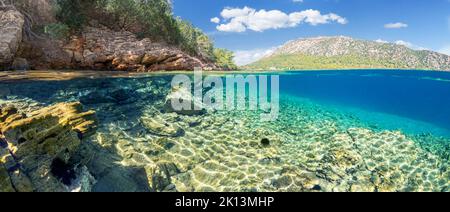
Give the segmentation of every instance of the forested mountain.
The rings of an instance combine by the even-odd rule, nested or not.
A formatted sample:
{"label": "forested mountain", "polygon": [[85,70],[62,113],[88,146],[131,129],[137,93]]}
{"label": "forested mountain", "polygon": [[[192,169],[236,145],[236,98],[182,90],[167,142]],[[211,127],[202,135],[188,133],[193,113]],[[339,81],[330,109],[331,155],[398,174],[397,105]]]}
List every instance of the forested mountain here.
{"label": "forested mountain", "polygon": [[321,37],[302,39],[291,41],[275,50],[272,54],[246,67],[250,69],[288,69],[292,70],[297,69],[301,70],[306,69],[347,69],[370,68],[405,69],[447,70],[450,70],[450,56],[426,50],[414,50],[402,45],[382,42],[359,40],[348,37],[338,36],[340,37]]}

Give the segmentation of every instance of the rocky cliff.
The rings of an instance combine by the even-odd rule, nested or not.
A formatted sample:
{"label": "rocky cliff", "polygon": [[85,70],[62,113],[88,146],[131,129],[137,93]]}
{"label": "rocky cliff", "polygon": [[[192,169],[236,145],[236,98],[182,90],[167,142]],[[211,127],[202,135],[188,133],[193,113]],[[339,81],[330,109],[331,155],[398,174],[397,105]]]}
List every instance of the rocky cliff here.
{"label": "rocky cliff", "polygon": [[103,70],[135,71],[144,72],[163,70],[192,70],[197,67],[207,70],[211,70],[217,68],[213,63],[191,56],[174,47],[161,43],[157,43],[153,42],[149,39],[139,39],[132,33],[125,31],[117,32],[101,26],[95,27],[86,27],[81,35],[72,36],[68,42],[53,42],[49,40],[38,42],[28,42],[22,47],[21,56],[28,59],[32,69],[80,69]]}
{"label": "rocky cliff", "polygon": [[[191,55],[184,52],[177,47],[160,42],[155,42],[148,38],[141,39],[131,32],[123,31],[113,31],[93,21],[80,32],[74,34],[68,39],[52,39],[46,36],[30,36],[25,32],[24,27],[26,20],[22,14],[13,8],[2,8],[0,16],[0,70],[37,69],[78,69],[132,71],[145,72],[167,70],[193,70],[198,67],[207,70],[220,69],[209,59]],[[46,0],[44,3],[39,5],[40,10],[31,12],[36,20],[41,20],[45,23],[50,23],[53,18],[39,14],[39,11],[47,11],[50,6]]]}
{"label": "rocky cliff", "polygon": [[0,10],[0,70],[4,69],[12,64],[16,55],[18,49],[22,40],[22,35],[23,31],[22,30],[24,26],[24,18],[22,14],[17,11],[12,9],[5,8]]}
{"label": "rocky cliff", "polygon": [[426,50],[414,50],[402,45],[372,41],[359,40],[348,37],[338,36],[340,37],[321,37],[302,39],[291,41],[280,47],[272,54],[248,66],[249,68],[260,69],[274,68],[277,69],[330,69],[377,68],[400,69],[415,69],[438,70],[450,70],[450,56]]}

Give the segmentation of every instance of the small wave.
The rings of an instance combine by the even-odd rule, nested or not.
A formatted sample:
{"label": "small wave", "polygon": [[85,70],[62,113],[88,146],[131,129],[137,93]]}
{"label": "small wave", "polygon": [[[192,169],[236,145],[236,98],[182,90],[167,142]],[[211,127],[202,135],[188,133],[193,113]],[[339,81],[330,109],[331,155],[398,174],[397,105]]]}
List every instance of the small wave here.
{"label": "small wave", "polygon": [[450,82],[450,79],[437,78],[431,77],[422,77],[418,79],[427,80],[439,81],[446,82]]}

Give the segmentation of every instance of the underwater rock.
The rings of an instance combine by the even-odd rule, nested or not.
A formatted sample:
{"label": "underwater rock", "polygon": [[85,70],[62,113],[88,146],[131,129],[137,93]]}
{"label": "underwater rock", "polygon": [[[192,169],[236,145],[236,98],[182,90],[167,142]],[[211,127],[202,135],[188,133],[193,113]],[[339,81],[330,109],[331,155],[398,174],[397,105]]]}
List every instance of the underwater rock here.
{"label": "underwater rock", "polygon": [[132,103],[137,100],[133,97],[136,95],[136,92],[130,89],[125,88],[121,88],[110,92],[110,97],[115,100],[116,103],[121,104]]}
{"label": "underwater rock", "polygon": [[[13,185],[14,191],[24,192],[33,191],[39,191],[43,192],[52,191],[68,191],[68,187],[76,177],[76,168],[69,164],[69,160],[80,145],[83,139],[95,133],[97,125],[97,120],[94,111],[84,111],[82,105],[78,102],[72,103],[61,103],[35,111],[27,115],[21,114],[14,107],[8,106],[4,106],[0,108],[0,135],[4,141],[8,143],[7,150],[3,151],[0,163],[0,167],[6,168],[9,180]],[[0,191],[10,191],[8,185],[0,187]],[[4,170],[0,170],[2,177],[5,176]]]}
{"label": "underwater rock", "polygon": [[122,104],[133,103],[135,100],[136,92],[130,89],[124,88],[119,88],[117,89],[110,89],[105,92],[95,91],[93,91],[81,97],[80,100],[81,103],[86,105],[103,104],[111,103]]}
{"label": "underwater rock", "polygon": [[84,166],[77,170],[76,176],[77,176],[73,181],[71,187],[69,187],[69,190],[72,192],[90,192],[93,186],[96,182],[95,178],[93,177],[86,166]]}
{"label": "underwater rock", "polygon": [[184,119],[184,120],[189,126],[190,127],[196,127],[201,125],[202,123],[202,117],[196,117],[186,116]]}
{"label": "underwater rock", "polygon": [[[174,112],[181,115],[193,116],[198,115],[203,115],[207,113],[207,111],[204,106],[202,100],[195,98],[189,90],[183,87],[176,87],[171,89],[173,90],[167,95],[164,107],[164,111],[169,113]],[[191,106],[187,108],[183,108],[179,110],[174,109],[173,104],[178,102],[182,104],[190,105]],[[196,107],[200,108],[202,109],[196,109]]]}
{"label": "underwater rock", "polygon": [[8,105],[0,107],[0,122],[2,123],[6,121],[6,119],[7,119],[18,112],[16,108]]}
{"label": "underwater rock", "polygon": [[97,104],[112,103],[116,101],[111,97],[107,96],[106,96],[97,91],[93,91],[93,92],[81,97],[80,100],[81,103],[87,105]]}
{"label": "underwater rock", "polygon": [[16,191],[13,186],[10,179],[9,175],[6,169],[2,166],[0,166],[0,191],[3,192],[14,192]]}
{"label": "underwater rock", "polygon": [[155,165],[146,167],[146,171],[148,176],[149,182],[150,185],[153,190],[157,192],[170,191],[176,191],[176,188],[174,184],[172,184],[172,180],[171,177],[181,173],[180,171],[174,163],[164,163],[162,162]]}
{"label": "underwater rock", "polygon": [[261,140],[261,145],[265,147],[270,146],[271,143],[269,139],[265,138]]}
{"label": "underwater rock", "polygon": [[184,134],[184,130],[175,124],[168,123],[157,117],[153,118],[145,117],[141,117],[141,122],[146,129],[151,133],[156,135],[172,137],[178,137],[183,135]]}

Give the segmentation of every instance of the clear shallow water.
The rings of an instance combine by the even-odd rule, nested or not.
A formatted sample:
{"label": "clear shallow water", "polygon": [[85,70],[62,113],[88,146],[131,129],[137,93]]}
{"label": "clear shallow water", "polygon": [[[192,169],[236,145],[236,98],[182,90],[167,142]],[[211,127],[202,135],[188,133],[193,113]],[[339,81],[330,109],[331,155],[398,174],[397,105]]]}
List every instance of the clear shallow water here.
{"label": "clear shallow water", "polygon": [[[449,191],[450,172],[449,168],[450,142],[446,137],[448,128],[449,102],[448,95],[450,90],[447,73],[384,71],[348,71],[342,72],[289,72],[281,74],[280,83],[281,88],[280,117],[276,122],[259,122],[259,113],[248,111],[218,111],[199,116],[186,116],[162,111],[165,96],[170,92],[170,75],[129,78],[78,79],[67,81],[53,81],[4,83],[0,87],[8,89],[7,95],[0,97],[0,103],[17,104],[25,111],[62,101],[81,101],[86,107],[96,109],[100,124],[97,134],[83,144],[82,157],[88,158],[88,168],[97,180],[94,191],[148,191],[152,190],[203,191]],[[184,133],[168,135],[175,129],[181,129]],[[169,180],[159,176],[161,172],[170,174]],[[264,145],[261,139],[269,139],[270,145]],[[158,131],[148,125],[153,125],[157,125]],[[427,116],[438,112],[440,116]]]}
{"label": "clear shallow water", "polygon": [[[281,77],[281,90],[286,93],[311,99],[320,102],[345,109],[346,106],[366,110],[369,114],[362,114],[360,110],[359,112],[355,113],[364,119],[389,119],[383,121],[386,128],[391,129],[399,128],[404,129],[411,133],[419,133],[434,132],[443,135],[450,136],[450,73],[442,72],[404,71],[336,71],[300,73],[300,74],[288,72],[288,75]],[[410,127],[407,130],[404,126],[405,122],[415,121],[427,122],[425,123],[416,123],[416,130]],[[383,117],[383,113],[409,119],[396,119],[391,116]],[[380,112],[378,113],[373,113],[371,118],[369,112]],[[386,122],[391,119],[391,123]]]}

